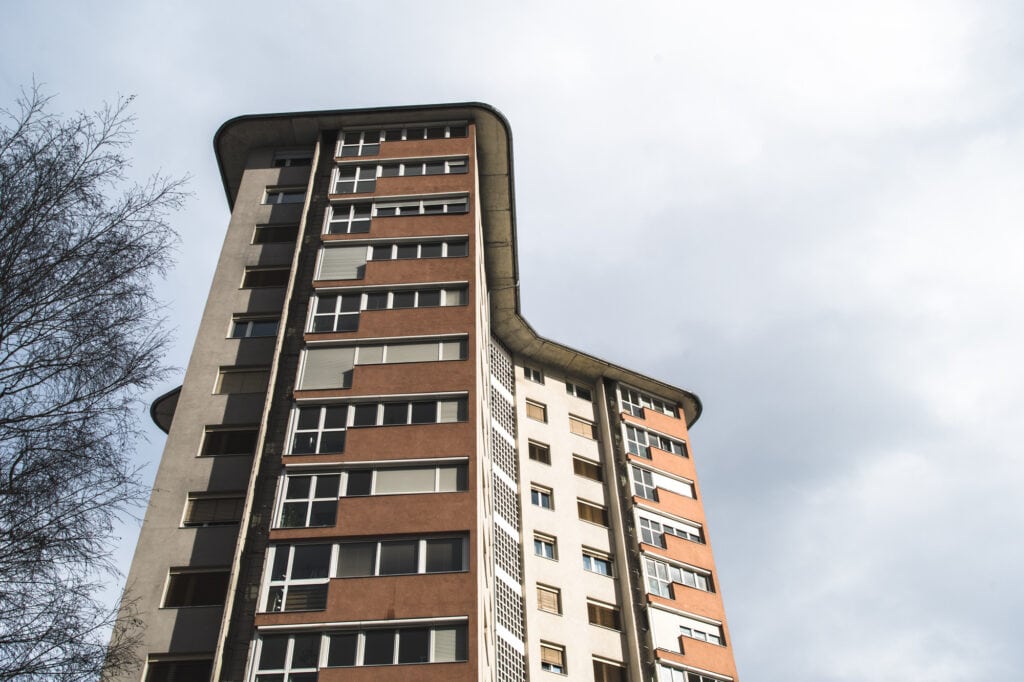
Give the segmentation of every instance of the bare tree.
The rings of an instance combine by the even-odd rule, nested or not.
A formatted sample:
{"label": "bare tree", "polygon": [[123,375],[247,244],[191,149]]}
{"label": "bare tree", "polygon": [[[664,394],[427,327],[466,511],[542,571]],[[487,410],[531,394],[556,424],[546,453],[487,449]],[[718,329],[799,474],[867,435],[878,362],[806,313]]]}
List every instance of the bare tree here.
{"label": "bare tree", "polygon": [[0,680],[95,680],[104,666],[123,666],[131,646],[130,628],[119,628],[109,651],[106,639],[116,614],[97,599],[100,586],[118,573],[109,558],[114,523],[141,501],[143,493],[131,458],[138,433],[139,393],[166,375],[160,361],[167,342],[150,282],[169,266],[177,237],[166,216],[182,202],[181,182],[157,176],[140,186],[126,181],[127,149],[134,133],[127,98],[94,113],[61,118],[46,112],[49,103],[36,86],[19,100],[15,111],[0,111],[0,644]]}

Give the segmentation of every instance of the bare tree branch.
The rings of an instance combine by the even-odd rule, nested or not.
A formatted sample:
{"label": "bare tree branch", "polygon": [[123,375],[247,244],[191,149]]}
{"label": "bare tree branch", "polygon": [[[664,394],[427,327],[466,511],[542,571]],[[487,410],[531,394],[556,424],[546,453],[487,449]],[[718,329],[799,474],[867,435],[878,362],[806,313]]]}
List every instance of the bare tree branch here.
{"label": "bare tree branch", "polygon": [[117,615],[96,600],[102,583],[118,573],[109,559],[114,522],[137,506],[143,495],[130,455],[138,432],[139,394],[167,375],[160,361],[168,342],[151,285],[152,279],[167,272],[177,238],[166,218],[183,200],[182,181],[156,175],[141,186],[126,183],[127,150],[134,136],[129,97],[95,112],[62,118],[47,112],[50,101],[33,86],[12,111],[0,111],[0,680],[94,680],[102,669],[129,666],[136,619],[117,623],[109,647],[106,637]]}

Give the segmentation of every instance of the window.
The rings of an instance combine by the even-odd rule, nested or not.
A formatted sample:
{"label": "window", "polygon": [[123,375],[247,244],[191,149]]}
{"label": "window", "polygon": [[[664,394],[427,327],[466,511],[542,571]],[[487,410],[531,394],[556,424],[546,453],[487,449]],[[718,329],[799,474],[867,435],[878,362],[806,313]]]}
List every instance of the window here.
{"label": "window", "polygon": [[365,365],[464,360],[467,352],[467,340],[445,340],[414,343],[404,342],[355,346],[309,348],[304,352],[302,368],[296,389],[304,390],[351,387],[354,366]]}
{"label": "window", "polygon": [[657,491],[653,478],[653,473],[647,470],[631,467],[634,489],[634,494],[642,498],[654,501],[658,501]]}
{"label": "window", "polygon": [[469,198],[464,194],[459,195],[440,197],[432,196],[427,198],[404,200],[381,200],[373,203],[373,216],[378,217],[384,217],[451,214],[466,214],[469,209]]}
{"label": "window", "polygon": [[196,492],[189,492],[187,498],[186,509],[183,523],[184,527],[200,527],[236,524],[241,520],[244,499],[243,495],[237,493],[227,494],[220,494]]}
{"label": "window", "polygon": [[725,682],[725,680],[704,674],[691,671],[686,671],[659,665],[658,668],[658,682]]}
{"label": "window", "polygon": [[344,451],[345,439],[349,409],[347,405],[306,406],[299,407],[294,414],[294,431],[291,450],[291,454],[315,454],[340,453]]}
{"label": "window", "polygon": [[269,584],[264,610],[270,612],[313,610],[322,610],[326,607],[328,583],[330,572],[332,549],[331,544],[305,544],[297,545],[284,544],[272,546],[268,551],[268,563],[270,567]]}
{"label": "window", "polygon": [[569,422],[570,432],[587,438],[594,439],[596,438],[595,428],[593,423],[584,419],[569,415]]}
{"label": "window", "polygon": [[592,395],[590,389],[584,387],[570,382],[566,382],[566,394],[588,401],[592,401]]}
{"label": "window", "polygon": [[468,405],[465,397],[349,403],[298,407],[293,418],[293,433],[291,454],[343,453],[347,428],[380,426],[433,424],[463,422],[468,420]]}
{"label": "window", "polygon": [[257,682],[282,682],[287,679],[291,682],[315,682],[319,664],[321,647],[323,636],[319,633],[304,633],[288,635],[266,635],[260,639],[260,650],[257,666]]}
{"label": "window", "polygon": [[239,455],[254,455],[259,431],[255,427],[236,428],[213,426],[208,426],[206,429],[200,454],[202,456]]}
{"label": "window", "polygon": [[277,335],[279,319],[275,317],[247,318],[240,317],[234,319],[232,323],[231,338],[239,339],[243,338],[266,337],[273,337]]}
{"label": "window", "polygon": [[550,510],[553,509],[552,489],[536,485],[531,485],[531,503],[535,506]]}
{"label": "window", "polygon": [[335,168],[331,194],[372,192],[375,188],[378,171],[378,165],[354,165]]}
{"label": "window", "polygon": [[298,151],[288,151],[275,153],[273,163],[274,167],[302,167],[312,165],[313,152],[309,150],[300,150]]}
{"label": "window", "polygon": [[408,241],[388,243],[375,243],[371,245],[369,259],[373,261],[463,257],[468,256],[468,241],[463,238],[453,238],[449,240],[435,241]]}
{"label": "window", "polygon": [[608,518],[607,511],[604,507],[582,500],[577,500],[578,514],[581,520],[607,527],[608,525]]}
{"label": "window", "polygon": [[639,521],[642,542],[657,547],[666,548],[665,534],[670,534],[697,543],[705,543],[700,525],[677,522],[669,523],[652,519],[641,515]]}
{"label": "window", "polygon": [[620,394],[622,409],[636,417],[644,418],[643,408],[648,408],[674,418],[678,418],[677,410],[675,404],[670,402],[661,400],[636,390],[623,387],[620,387]]}
{"label": "window", "polygon": [[626,424],[627,451],[642,458],[651,459],[649,447],[654,447],[666,452],[688,458],[688,452],[684,442],[673,439]]}
{"label": "window", "polygon": [[345,280],[362,279],[365,275],[367,256],[367,246],[328,246],[320,250],[319,261],[315,276],[316,280]]}
{"label": "window", "polygon": [[567,671],[565,663],[565,648],[559,645],[541,643],[541,669],[545,671],[561,674],[566,674]]}
{"label": "window", "polygon": [[183,568],[172,568],[169,573],[168,584],[164,598],[163,607],[183,607],[224,605],[230,572],[226,570],[202,570]]}
{"label": "window", "polygon": [[630,467],[633,482],[634,494],[639,497],[653,501],[659,501],[657,489],[662,489],[686,497],[695,498],[695,491],[692,482],[681,479],[671,478],[665,475],[635,466]]}
{"label": "window", "polygon": [[545,383],[543,371],[530,367],[524,366],[523,371],[526,379],[542,385]]}
{"label": "window", "polygon": [[608,555],[592,550],[584,549],[582,554],[584,570],[607,576],[612,576],[612,563],[611,559]]}
{"label": "window", "polygon": [[256,225],[252,240],[252,244],[296,242],[299,226],[296,224],[286,224],[282,225],[272,224],[266,225]]}
{"label": "window", "polygon": [[364,234],[370,232],[371,220],[373,206],[371,202],[356,203],[330,206],[326,215],[326,222],[324,230],[327,234]]}
{"label": "window", "polygon": [[313,300],[312,322],[310,332],[357,331],[361,311],[368,310],[461,306],[468,303],[468,292],[466,286],[456,285],[442,288],[374,290],[370,290],[318,295]]}
{"label": "window", "polygon": [[543,422],[547,422],[547,410],[545,405],[527,400],[526,403],[526,413],[528,418]]}
{"label": "window", "polygon": [[552,560],[557,560],[556,538],[550,536],[535,534],[533,542],[535,555],[541,557]]}
{"label": "window", "polygon": [[677,583],[707,592],[714,592],[710,574],[686,567],[678,566],[659,560],[645,557],[644,561],[647,580],[648,592],[667,598],[673,598],[671,583]]}
{"label": "window", "polygon": [[306,188],[267,188],[265,194],[263,203],[272,205],[283,204],[292,204],[301,203],[305,202]]}
{"label": "window", "polygon": [[348,469],[344,471],[344,484],[342,488],[345,496],[361,496],[399,494],[411,494],[445,492],[455,492],[468,490],[467,464],[447,462],[443,464],[411,466],[383,466],[376,468],[364,468]]}
{"label": "window", "polygon": [[595,682],[628,682],[625,668],[620,664],[614,663],[594,658],[593,662],[594,678]]}
{"label": "window", "polygon": [[337,156],[342,157],[369,156],[378,154],[383,131],[379,130],[358,131],[342,132],[339,136]]}
{"label": "window", "polygon": [[528,454],[530,459],[545,464],[550,464],[551,460],[549,446],[533,441],[528,442]]}
{"label": "window", "polygon": [[212,656],[199,659],[186,659],[168,656],[168,658],[151,656],[147,661],[146,667],[145,682],[178,682],[186,680],[208,680],[212,673]]}
{"label": "window", "polygon": [[610,605],[588,600],[588,622],[591,624],[617,630],[621,630],[620,614],[619,610]]}
{"label": "window", "polygon": [[339,135],[337,157],[351,157],[375,155],[379,153],[381,143],[385,141],[419,140],[428,139],[463,138],[467,136],[469,127],[465,124],[439,124],[427,126],[349,131],[344,131]]}
{"label": "window", "polygon": [[576,475],[599,482],[603,481],[603,473],[600,465],[577,455],[573,456],[573,468]]}
{"label": "window", "polygon": [[560,591],[558,588],[541,585],[538,584],[536,588],[537,592],[537,601],[539,610],[557,614],[562,614],[561,606]]}
{"label": "window", "polygon": [[278,527],[287,528],[302,527],[331,526],[335,524],[339,493],[341,473],[325,473],[305,475],[291,475],[286,478],[283,501],[280,512]]}
{"label": "window", "polygon": [[262,367],[221,367],[216,386],[214,393],[220,394],[261,393],[266,391],[269,378],[269,369]]}
{"label": "window", "polygon": [[718,645],[724,645],[721,627],[717,625],[700,621],[682,616],[677,617],[682,621],[680,628],[680,634],[684,636]]}
{"label": "window", "polygon": [[326,649],[326,667],[345,667],[426,663],[448,663],[468,660],[467,627],[461,623],[445,623],[427,622],[421,625],[356,629],[343,628],[326,632],[265,635],[260,639],[256,680],[260,682],[315,682],[322,651]]}
{"label": "window", "polygon": [[439,573],[448,572],[462,572],[468,570],[467,540],[465,536],[452,537],[411,538],[348,542],[339,543],[337,577],[361,577]]}
{"label": "window", "polygon": [[246,267],[244,272],[242,284],[241,288],[259,288],[282,287],[287,285],[290,273],[290,268],[282,267],[272,268]]}

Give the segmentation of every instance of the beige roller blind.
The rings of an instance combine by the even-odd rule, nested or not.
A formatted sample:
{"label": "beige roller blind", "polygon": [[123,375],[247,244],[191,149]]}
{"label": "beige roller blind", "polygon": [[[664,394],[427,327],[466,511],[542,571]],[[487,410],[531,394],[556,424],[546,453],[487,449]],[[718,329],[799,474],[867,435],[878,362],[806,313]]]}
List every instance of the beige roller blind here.
{"label": "beige roller blind", "polygon": [[441,343],[441,360],[459,360],[465,358],[465,351],[466,341],[447,341]]}
{"label": "beige roller blind", "polygon": [[324,248],[322,254],[322,258],[318,280],[338,280],[361,279],[365,270],[367,247],[363,246]]}
{"label": "beige roller blind", "polygon": [[452,662],[456,661],[457,651],[457,628],[434,628],[434,655],[433,662]]}
{"label": "beige roller blind", "polygon": [[438,342],[432,342],[430,343],[392,344],[388,345],[386,355],[386,363],[417,362],[434,361],[438,360]]}
{"label": "beige roller blind", "polygon": [[439,492],[454,492],[458,490],[458,482],[459,466],[451,466],[449,467],[439,467]]}
{"label": "beige roller blind", "polygon": [[431,492],[435,491],[435,467],[427,468],[381,469],[376,472],[375,494]]}
{"label": "beige roller blind", "polygon": [[439,423],[450,423],[459,421],[460,400],[445,400],[439,401],[438,420]]}
{"label": "beige roller blind", "polygon": [[353,369],[355,349],[351,347],[342,348],[317,348],[307,350],[303,371],[300,379],[298,389],[303,390],[334,388],[344,387],[344,375]]}
{"label": "beige roller blind", "polygon": [[560,613],[559,596],[559,592],[557,589],[538,586],[537,591],[538,609],[554,613]]}
{"label": "beige roller blind", "polygon": [[360,365],[379,364],[383,363],[384,349],[384,345],[373,345],[369,346],[363,346],[359,347],[357,362],[356,364]]}
{"label": "beige roller blind", "polygon": [[556,666],[560,668],[565,664],[563,664],[564,650],[544,645],[541,645],[541,658],[542,662]]}
{"label": "beige roller blind", "polygon": [[589,438],[595,438],[593,423],[570,415],[569,419],[570,431],[575,434]]}

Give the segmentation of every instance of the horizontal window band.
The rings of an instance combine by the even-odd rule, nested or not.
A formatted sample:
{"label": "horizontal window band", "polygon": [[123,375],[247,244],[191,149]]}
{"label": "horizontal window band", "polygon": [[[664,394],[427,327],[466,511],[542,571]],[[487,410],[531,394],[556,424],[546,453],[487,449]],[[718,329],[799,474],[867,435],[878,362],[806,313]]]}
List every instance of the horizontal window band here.
{"label": "horizontal window band", "polygon": [[325,632],[336,630],[368,629],[393,627],[424,625],[456,625],[468,623],[469,616],[443,616],[437,617],[414,619],[373,620],[367,621],[329,622],[301,624],[264,625],[255,627],[258,633],[269,632],[278,633],[301,632]]}

